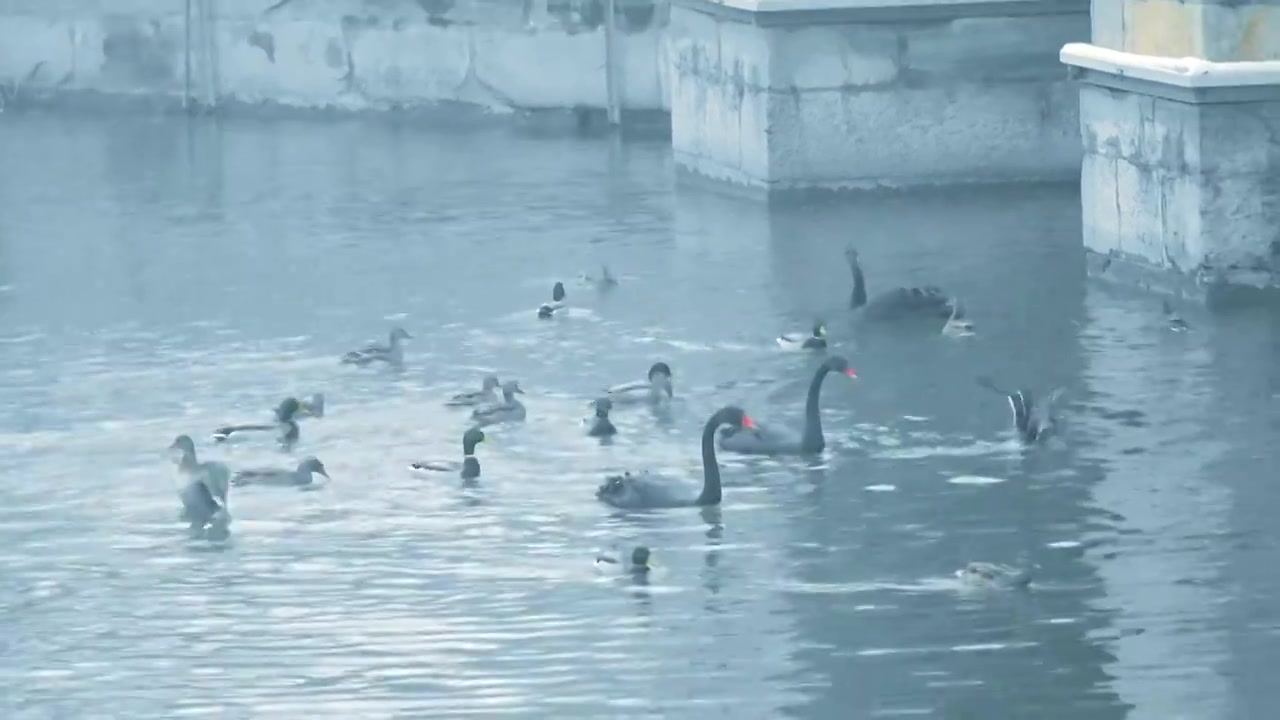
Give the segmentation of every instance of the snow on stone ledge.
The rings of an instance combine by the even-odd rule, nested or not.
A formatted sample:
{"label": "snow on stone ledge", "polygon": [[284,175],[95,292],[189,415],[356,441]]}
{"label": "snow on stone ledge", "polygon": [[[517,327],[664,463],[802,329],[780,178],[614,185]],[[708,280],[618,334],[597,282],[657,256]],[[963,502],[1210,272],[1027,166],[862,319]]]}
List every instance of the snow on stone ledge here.
{"label": "snow on stone ledge", "polygon": [[710,4],[732,9],[755,13],[772,13],[803,12],[821,10],[869,10],[933,8],[952,6],[958,7],[979,5],[991,7],[1007,6],[1012,7],[1032,5],[1043,0],[705,0]]}
{"label": "snow on stone ledge", "polygon": [[1193,57],[1175,58],[1144,55],[1113,50],[1086,43],[1068,43],[1060,50],[1060,61],[1067,65],[1101,72],[1187,88],[1199,88],[1280,84],[1280,61],[1250,61],[1216,62]]}

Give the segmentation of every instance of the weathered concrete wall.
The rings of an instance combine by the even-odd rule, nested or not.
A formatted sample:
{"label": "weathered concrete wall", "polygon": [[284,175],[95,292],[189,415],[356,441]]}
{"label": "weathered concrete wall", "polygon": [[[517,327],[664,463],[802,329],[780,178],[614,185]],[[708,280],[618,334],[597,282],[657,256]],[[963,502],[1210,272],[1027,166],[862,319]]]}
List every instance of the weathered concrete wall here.
{"label": "weathered concrete wall", "polygon": [[1112,88],[1088,85],[1081,88],[1081,121],[1085,156],[1082,169],[1082,197],[1085,247],[1093,251],[1172,271],[1196,285],[1223,283],[1264,287],[1277,283],[1275,261],[1280,252],[1280,208],[1280,101],[1244,103],[1188,103]]}
{"label": "weathered concrete wall", "polygon": [[[1065,77],[1056,55],[1063,43],[1087,38],[1089,26],[1087,2],[1074,3],[1074,9],[1020,16],[966,17],[964,5],[921,2],[897,11],[880,1],[826,16],[812,12],[789,23],[781,13],[730,13],[700,0],[678,0],[672,11],[669,51],[673,145],[679,166],[708,177],[771,191],[807,188],[855,188],[953,182],[1072,178],[1079,169],[1078,91]],[[878,17],[858,20],[868,5],[878,5]],[[927,18],[910,19],[922,8],[935,10]],[[945,5],[951,16],[940,18],[936,10]]]}
{"label": "weathered concrete wall", "polygon": [[[191,44],[187,46],[186,0],[6,0],[0,4],[0,81],[9,97],[87,94],[177,99],[184,93],[189,46],[193,96],[222,102],[271,103],[302,107],[389,108],[457,101],[499,108],[602,107],[606,106],[604,0],[192,0]],[[665,0],[617,0],[623,107],[657,111],[667,105],[658,56],[668,15]]]}
{"label": "weathered concrete wall", "polygon": [[1280,59],[1280,0],[1093,0],[1093,43],[1102,47],[1145,55],[1171,57],[1195,57],[1217,61],[1251,61]]}
{"label": "weathered concrete wall", "polygon": [[1280,289],[1280,98],[1280,0],[1093,0],[1093,43],[1064,46],[1061,56],[1081,83],[1081,125],[1084,153],[1081,177],[1084,238],[1092,274],[1129,284],[1211,300],[1243,288]]}

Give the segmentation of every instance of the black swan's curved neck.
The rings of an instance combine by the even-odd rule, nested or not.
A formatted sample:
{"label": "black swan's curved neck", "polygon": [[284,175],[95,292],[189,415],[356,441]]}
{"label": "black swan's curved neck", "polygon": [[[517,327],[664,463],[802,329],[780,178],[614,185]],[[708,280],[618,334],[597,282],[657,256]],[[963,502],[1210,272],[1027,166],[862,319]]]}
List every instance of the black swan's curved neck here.
{"label": "black swan's curved neck", "polygon": [[703,489],[697,501],[698,505],[714,505],[720,503],[722,498],[721,477],[715,450],[715,435],[718,428],[724,421],[724,410],[714,414],[707,422],[702,433],[702,454],[704,474],[704,484]]}
{"label": "black swan's curved neck", "polygon": [[831,369],[824,363],[816,371],[811,381],[807,395],[805,409],[805,418],[801,444],[802,450],[806,452],[821,452],[825,447],[825,441],[820,417],[819,400],[821,390],[824,380]]}
{"label": "black swan's curved neck", "polygon": [[859,264],[855,260],[851,264],[851,269],[853,276],[853,288],[850,301],[850,308],[856,309],[867,305],[867,294],[863,272]]}
{"label": "black swan's curved neck", "polygon": [[472,455],[467,455],[464,459],[461,475],[464,479],[474,478],[480,476],[480,465],[477,458]]}

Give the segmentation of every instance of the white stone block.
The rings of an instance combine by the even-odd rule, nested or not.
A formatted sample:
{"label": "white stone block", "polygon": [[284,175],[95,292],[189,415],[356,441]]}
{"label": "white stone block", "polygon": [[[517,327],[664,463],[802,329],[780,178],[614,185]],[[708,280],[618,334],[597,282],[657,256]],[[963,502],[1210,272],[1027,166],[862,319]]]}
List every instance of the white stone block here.
{"label": "white stone block", "polygon": [[1202,193],[1198,208],[1203,224],[1198,235],[1201,239],[1197,261],[1202,260],[1216,267],[1225,266],[1242,268],[1269,267],[1273,259],[1273,245],[1278,239],[1276,217],[1280,202],[1280,188],[1274,172],[1233,174],[1224,177],[1202,176],[1196,179]]}
{"label": "white stone block", "polygon": [[605,100],[605,48],[603,31],[570,35],[549,32],[517,33],[477,28],[473,31],[475,79],[485,88],[492,91],[496,97],[517,107],[529,108],[570,107],[580,104],[603,108]]}
{"label": "white stone block", "polygon": [[[207,3],[214,15],[207,34],[199,12],[193,12],[191,65],[195,85],[215,75],[217,96],[247,102],[269,101],[305,107],[377,107],[453,100],[534,108],[605,107],[604,31],[578,32],[552,22],[533,33],[523,26],[524,8],[517,2],[458,2],[440,24],[428,24],[422,4],[411,0],[385,0],[377,3],[342,0],[217,0]],[[186,57],[184,4],[179,0],[12,0],[0,4],[0,82],[25,78],[40,62],[33,89],[80,90],[175,97],[182,92]],[[619,32],[621,94],[625,110],[658,110],[667,106],[667,80],[657,63],[666,16],[660,7],[649,27],[639,32]],[[212,39],[213,52],[202,58],[199,43]],[[192,89],[202,97],[203,85]]]}
{"label": "white stone block", "polygon": [[1169,173],[1161,175],[1161,197],[1163,240],[1163,254],[1178,267],[1185,269],[1193,268],[1204,254],[1201,207],[1202,203],[1201,186],[1192,175],[1181,173]]}
{"label": "white stone block", "polygon": [[717,41],[714,47],[709,47],[708,58],[711,62],[712,72],[719,77],[719,82],[729,85],[744,86],[755,88],[770,88],[773,57],[769,34],[750,26],[735,22],[720,22],[716,24]]}
{"label": "white stone block", "polygon": [[472,66],[472,53],[469,33],[466,28],[442,28],[424,24],[413,24],[394,30],[387,28],[366,29],[354,34],[350,41],[351,58],[360,91],[371,100],[410,104],[442,100],[456,100]]}
{"label": "white stone block", "polygon": [[[1176,100],[1163,96],[1174,91],[1158,83],[1134,85],[1129,74],[1118,74],[1109,81],[1105,75],[1088,76],[1080,90],[1082,126],[1086,151],[1082,172],[1082,201],[1085,246],[1100,253],[1120,253],[1123,263],[1163,271],[1172,282],[1185,277],[1210,290],[1216,283],[1280,286],[1280,267],[1276,266],[1280,219],[1280,176],[1274,167],[1280,140],[1273,128],[1280,126],[1280,99],[1241,98],[1231,86],[1209,85],[1212,92],[1226,92],[1221,102],[1203,94]],[[1239,78],[1256,77],[1248,68],[1240,68]],[[1159,62],[1134,64],[1148,71]]]}
{"label": "white stone block", "polygon": [[893,82],[898,77],[899,33],[891,29],[843,25],[814,27],[780,28],[773,33],[770,86],[776,90],[825,90],[879,85]]}
{"label": "white stone block", "polygon": [[[1010,19],[860,23],[815,19],[812,24],[759,24],[734,16],[716,16],[677,5],[673,10],[670,48],[673,142],[678,162],[687,169],[740,175],[743,183],[765,189],[839,188],[1066,178],[1076,173],[1081,152],[1077,93],[1057,63],[1057,43],[1088,33],[1085,13]],[[756,112],[762,102],[764,113],[747,118],[743,112]],[[911,42],[917,45],[912,68]]]}
{"label": "white stone block", "polygon": [[1206,173],[1223,174],[1254,174],[1274,171],[1275,157],[1280,148],[1280,103],[1242,103],[1228,105],[1199,107],[1192,115],[1198,122],[1198,148],[1203,156],[1196,166]]}
{"label": "white stone block", "polygon": [[340,26],[334,23],[315,21],[282,21],[269,24],[265,29],[274,37],[274,62],[267,61],[261,50],[242,40],[238,42],[225,36],[220,49],[223,60],[221,65],[222,91],[238,99],[251,102],[273,100],[287,104],[304,106],[332,104],[346,88],[344,80],[348,72],[347,49]]}
{"label": "white stone block", "polygon": [[1125,41],[1125,16],[1127,0],[1092,0],[1090,16],[1091,26],[1090,41],[1099,46],[1117,50],[1123,50]]}
{"label": "white stone block", "polygon": [[903,31],[905,49],[903,63],[906,70],[966,82],[994,79],[1010,79],[1043,77],[1058,70],[1060,66],[1056,52],[1045,52],[1049,48],[1061,48],[1064,44],[1089,36],[1088,15],[1081,14],[1054,16],[961,18],[949,22],[932,24]]}
{"label": "white stone block", "polygon": [[[660,33],[646,32],[629,35],[621,34],[620,70],[621,100],[624,108],[635,108],[644,110],[669,109],[665,95],[665,85],[661,70],[663,66],[658,59],[663,47]],[[582,85],[589,88],[595,85],[587,78]]]}
{"label": "white stone block", "polygon": [[1160,249],[1163,245],[1163,213],[1161,209],[1161,185],[1157,177],[1125,160],[1118,160],[1115,165],[1115,194],[1121,204],[1119,235],[1121,251],[1147,257],[1161,258]]}
{"label": "white stone block", "polygon": [[30,80],[37,86],[55,84],[72,73],[75,67],[74,26],[35,16],[11,16],[3,21],[0,31],[0,81],[21,83]]}
{"label": "white stone block", "polygon": [[1083,237],[1085,247],[1104,254],[1120,250],[1122,211],[1117,195],[1117,178],[1116,163],[1121,162],[1117,157],[1094,154],[1087,154],[1083,158],[1081,172],[1081,202],[1083,213]]}
{"label": "white stone block", "polygon": [[[1063,176],[1073,168],[1079,156],[1077,123],[1073,108],[1074,92],[1071,88],[992,87],[980,94],[960,93],[946,87],[890,87],[858,92],[827,91],[776,97],[771,115],[770,152],[771,181],[785,187],[851,188],[958,182],[1008,181]],[[1053,107],[1050,117],[1058,120],[1045,123],[1044,107]]]}

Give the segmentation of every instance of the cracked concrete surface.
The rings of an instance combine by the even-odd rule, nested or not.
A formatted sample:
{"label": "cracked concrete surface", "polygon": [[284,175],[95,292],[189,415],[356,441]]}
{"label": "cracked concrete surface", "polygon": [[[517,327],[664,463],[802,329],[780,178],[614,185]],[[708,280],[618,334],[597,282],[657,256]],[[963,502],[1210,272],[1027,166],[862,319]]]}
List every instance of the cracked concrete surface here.
{"label": "cracked concrete surface", "polygon": [[958,17],[947,20],[902,18],[893,22],[833,22],[821,19],[778,27],[763,26],[737,16],[718,16],[677,5],[672,11],[670,51],[673,143],[677,163],[686,170],[763,192],[1066,179],[1077,173],[1080,157],[1077,89],[1065,77],[1056,55],[1063,43],[1087,38],[1089,23],[1086,7],[1075,13],[1020,17]]}
{"label": "cracked concrete surface", "polygon": [[[217,0],[193,0],[190,58],[195,97],[238,103],[268,103],[305,108],[385,109],[460,102],[502,109],[604,108],[604,32],[568,26],[543,12],[533,25],[526,0]],[[132,0],[11,0],[0,7],[0,85],[23,87],[23,93],[6,95],[5,101],[46,101],[77,94],[177,100],[184,92],[184,68],[188,60],[183,9]],[[668,106],[659,57],[666,11],[641,15],[651,19],[620,34],[624,108],[661,111]],[[31,83],[23,79],[40,62],[47,66]],[[595,0],[570,0],[566,6],[588,5]]]}
{"label": "cracked concrete surface", "polygon": [[1081,87],[1081,114],[1085,156],[1082,168],[1082,198],[1085,248],[1179,277],[1196,286],[1232,285],[1280,289],[1280,259],[1276,251],[1280,237],[1280,132],[1280,102],[1228,103],[1184,103],[1116,89],[1088,85]]}
{"label": "cracked concrete surface", "polygon": [[[1108,261],[1100,264],[1102,276],[1117,275],[1117,282],[1208,299],[1242,289],[1280,291],[1280,101],[1263,99],[1267,96],[1231,97],[1232,88],[1216,88],[1217,95],[1175,101],[1157,97],[1168,89],[1087,79],[1080,89],[1081,130],[1084,149],[1081,184],[1085,249]],[[1280,58],[1280,3],[1273,0],[1093,0],[1092,41],[1095,45],[1148,56],[1175,57],[1191,56],[1216,61],[1274,60]]]}

